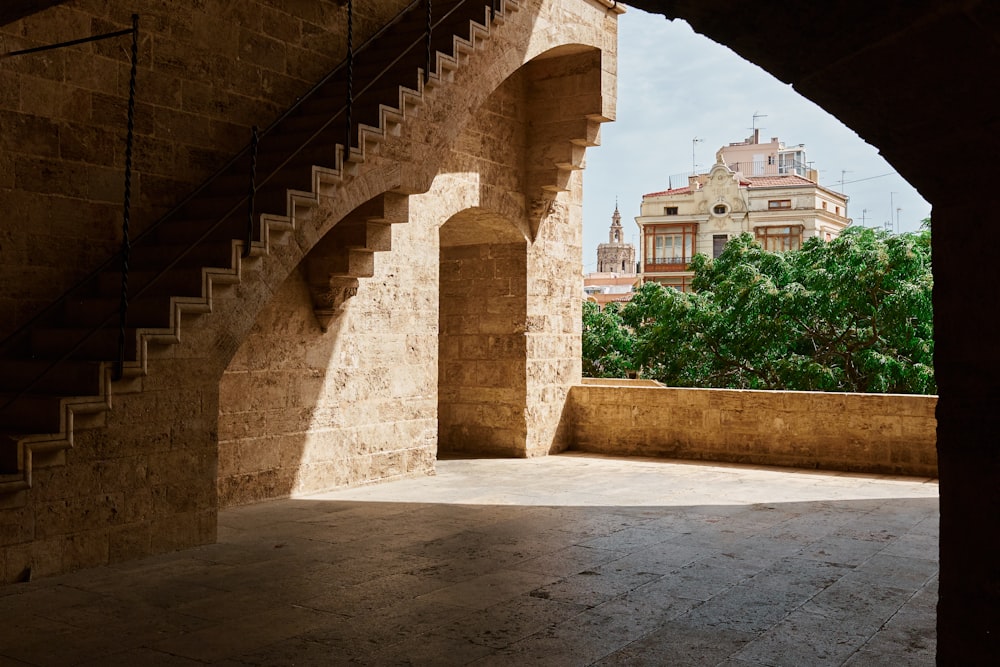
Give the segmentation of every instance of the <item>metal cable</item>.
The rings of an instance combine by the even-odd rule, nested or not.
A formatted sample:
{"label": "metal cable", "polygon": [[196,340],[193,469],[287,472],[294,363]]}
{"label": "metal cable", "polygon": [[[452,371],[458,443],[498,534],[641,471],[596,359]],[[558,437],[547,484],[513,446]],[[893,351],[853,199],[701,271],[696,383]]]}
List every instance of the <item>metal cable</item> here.
{"label": "metal cable", "polygon": [[353,82],[353,0],[348,0],[347,7],[348,16],[347,37],[347,87],[346,110],[346,136],[343,154],[343,161],[346,163],[349,157],[352,141],[352,130]]}
{"label": "metal cable", "polygon": [[132,14],[131,66],[130,71],[124,178],[124,189],[122,235],[122,271],[119,319],[118,357],[114,372],[114,379],[122,378],[125,356],[125,346],[128,303],[128,289],[130,245],[129,231],[131,196],[132,151],[134,140],[134,123],[138,46],[138,14]]}
{"label": "metal cable", "polygon": [[250,175],[248,195],[248,206],[247,235],[245,244],[242,253],[242,257],[246,258],[250,256],[252,245],[254,238],[254,210],[256,187],[256,166],[259,142],[259,130],[257,125],[253,125],[251,129],[252,134],[251,138],[250,155]]}

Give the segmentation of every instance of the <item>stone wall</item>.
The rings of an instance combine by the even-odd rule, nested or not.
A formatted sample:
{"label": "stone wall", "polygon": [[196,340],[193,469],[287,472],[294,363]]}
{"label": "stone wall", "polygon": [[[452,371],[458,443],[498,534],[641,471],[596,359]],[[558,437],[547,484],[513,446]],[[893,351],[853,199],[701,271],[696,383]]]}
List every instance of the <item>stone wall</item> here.
{"label": "stone wall", "polygon": [[[527,430],[524,411],[526,397],[525,342],[525,244],[521,243],[443,246],[441,250],[441,284],[438,445],[441,453],[458,452],[501,455],[524,455]],[[447,224],[462,224],[453,220]]]}
{"label": "stone wall", "polygon": [[672,388],[607,384],[599,380],[588,380],[570,391],[569,418],[572,424],[572,449],[610,454],[657,456],[683,459],[937,477],[935,406],[938,400],[933,396]]}
{"label": "stone wall", "polygon": [[[474,205],[449,218],[440,228],[440,267],[438,451],[523,456],[528,425],[525,420],[526,381],[525,340],[527,281],[523,165],[526,158],[527,115],[534,111],[524,94],[525,75],[520,71],[502,84],[466,127],[444,169],[451,174],[452,188],[473,189]],[[505,202],[508,207],[505,217],[499,211]]]}
{"label": "stone wall", "polygon": [[[133,11],[140,15],[132,195],[132,231],[142,230],[249,141],[251,125],[265,126],[346,55],[345,6],[336,0],[288,3],[277,0],[253,0],[200,3],[142,0],[127,4],[97,0],[80,0],[66,3],[0,27],[0,53],[129,28]],[[0,337],[4,336],[114,252],[120,244],[130,36],[0,60],[0,211],[0,284],[13,287],[0,293]],[[355,46],[407,4],[404,0],[369,0],[355,5]]]}
{"label": "stone wall", "polygon": [[[559,156],[595,142],[597,124],[613,116],[615,11],[605,2],[527,0],[406,112],[405,118],[336,185],[324,185],[311,202],[292,206],[259,253],[214,271],[204,301],[177,315],[170,333],[151,335],[142,375],[114,382],[103,411],[75,414],[68,437],[36,457],[31,489],[0,493],[0,570],[4,582],[130,559],[213,540],[219,506],[433,471],[437,418],[439,281],[443,224],[473,217],[501,221],[521,246],[523,260],[506,268],[526,286],[536,279],[548,283],[525,297],[536,316],[534,334],[547,345],[534,345],[515,319],[504,323],[523,340],[522,366],[536,359],[557,359],[570,374],[533,380],[553,398],[537,416],[522,402],[517,411],[526,424],[518,452],[537,441],[539,451],[553,448],[564,396],[570,385],[577,342],[568,331],[578,324],[578,300],[562,301],[562,294],[577,296],[578,270],[565,274],[557,285],[552,272],[578,254],[578,214],[580,178]],[[258,111],[241,106],[256,80],[231,83],[226,67],[261,71],[271,65],[226,50],[241,21],[264,26],[241,13],[272,6],[252,3],[205,3],[195,11],[143,0],[138,7],[145,23],[162,14],[164,36],[185,34],[177,20],[221,36],[214,57],[204,56],[194,36],[176,54],[171,81],[179,80],[180,98],[163,100],[157,125],[139,131],[164,141],[166,154],[181,159],[189,142],[205,140],[206,163],[172,162],[162,165],[166,184],[161,205],[150,205],[148,163],[137,174],[140,224],[242,144],[245,127],[294,99],[294,90],[271,88],[260,94]],[[66,188],[80,187],[73,173],[54,171],[38,194],[16,186],[22,158],[28,165],[47,149],[58,162],[66,157],[50,137],[72,121],[41,116],[42,106],[4,129],[0,194],[11,213],[0,220],[0,266],[20,268],[3,274],[4,325],[12,326],[98,260],[79,250],[81,238],[95,245],[120,204],[108,197],[105,217],[81,191],[67,198]],[[392,248],[375,253],[374,267],[324,333],[318,327],[303,263],[332,229],[384,193],[408,198],[408,222],[392,225]],[[599,68],[589,83],[597,92],[569,113],[593,115],[577,131],[533,139],[548,142],[529,188],[524,164],[505,162],[506,136],[531,140],[530,128],[495,122],[485,110],[503,108],[508,119],[533,115],[517,70],[554,51],[579,57],[577,66]],[[315,40],[333,49],[342,33],[337,2],[303,4],[282,47],[291,50],[315,10],[330,21],[330,35]],[[9,59],[0,65],[0,75],[17,78],[13,88],[0,88],[6,99],[44,93],[44,77],[11,71]],[[105,4],[72,1],[27,20],[40,31],[65,13],[102,16]],[[46,222],[57,211],[73,211],[68,244]],[[185,89],[203,91],[203,112],[184,111]],[[141,47],[154,53],[139,80],[152,80],[158,49],[148,33]],[[38,247],[46,274],[31,271],[26,247]],[[117,27],[122,27],[130,10],[109,2]],[[14,143],[5,134],[19,122],[30,123]],[[123,62],[112,55],[118,100]],[[364,3],[391,14],[397,3]],[[548,206],[534,206],[549,185]],[[532,243],[539,244],[529,268],[527,256]],[[208,73],[199,68],[206,59],[216,64]],[[51,39],[75,37],[53,29]],[[187,80],[205,76],[204,89]],[[19,33],[27,22],[3,29]],[[551,339],[542,327],[557,326]]]}
{"label": "stone wall", "polygon": [[425,222],[417,221],[392,227],[393,245],[404,252],[378,253],[375,276],[360,281],[357,295],[349,299],[325,333],[318,325],[301,270],[293,271],[261,314],[221,379],[219,426],[219,502],[222,507],[342,486],[375,482],[432,471],[436,441],[436,375],[433,363],[436,353],[436,236]]}

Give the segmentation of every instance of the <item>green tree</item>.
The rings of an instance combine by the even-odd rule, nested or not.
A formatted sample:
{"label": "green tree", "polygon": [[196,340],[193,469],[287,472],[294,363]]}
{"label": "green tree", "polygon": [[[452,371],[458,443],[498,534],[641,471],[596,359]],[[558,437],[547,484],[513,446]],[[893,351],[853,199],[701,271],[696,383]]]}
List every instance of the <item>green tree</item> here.
{"label": "green tree", "polygon": [[586,300],[583,305],[583,376],[607,378],[627,377],[628,372],[633,370],[634,336],[623,324],[620,313],[621,307],[616,303],[610,303],[603,310],[595,303]]}
{"label": "green tree", "polygon": [[936,391],[932,362],[933,352],[929,229],[913,234],[893,235],[871,229],[850,229],[831,242],[809,239],[799,251],[780,253],[765,252],[749,234],[731,240],[718,259],[696,256],[692,263],[695,293],[684,294],[647,282],[620,314],[634,340],[632,365],[643,375],[677,386],[876,392],[931,393]]}

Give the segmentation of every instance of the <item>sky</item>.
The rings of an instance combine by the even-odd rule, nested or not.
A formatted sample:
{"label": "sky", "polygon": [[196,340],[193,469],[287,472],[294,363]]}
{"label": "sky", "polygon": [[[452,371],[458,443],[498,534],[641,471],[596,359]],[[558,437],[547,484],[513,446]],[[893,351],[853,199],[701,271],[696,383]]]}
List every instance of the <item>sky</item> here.
{"label": "sky", "polygon": [[692,169],[692,147],[699,173],[709,170],[718,148],[748,138],[755,124],[764,143],[777,136],[786,146],[805,144],[806,158],[819,172],[819,184],[849,195],[847,214],[857,225],[882,226],[889,221],[901,231],[913,231],[930,215],[931,205],[870,146],[834,117],[769,74],[728,49],[694,32],[684,20],[671,21],[630,8],[619,17],[617,121],[602,125],[600,146],[587,148],[584,176],[584,272],[596,271],[596,245],[608,241],[608,230],[617,199],[627,242],[635,243],[638,257],[638,228],[634,222],[643,194],[667,189],[671,176],[674,188],[685,184]]}

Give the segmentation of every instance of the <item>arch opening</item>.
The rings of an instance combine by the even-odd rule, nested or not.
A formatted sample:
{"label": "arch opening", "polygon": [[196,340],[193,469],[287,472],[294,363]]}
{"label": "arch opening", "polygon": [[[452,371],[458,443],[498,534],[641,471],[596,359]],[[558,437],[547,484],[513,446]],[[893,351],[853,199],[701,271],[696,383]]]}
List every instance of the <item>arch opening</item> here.
{"label": "arch opening", "polygon": [[440,228],[440,290],[438,347],[438,456],[465,455],[524,456],[527,431],[524,406],[527,399],[525,331],[527,320],[527,242],[511,221],[481,209],[466,209],[448,219]]}

